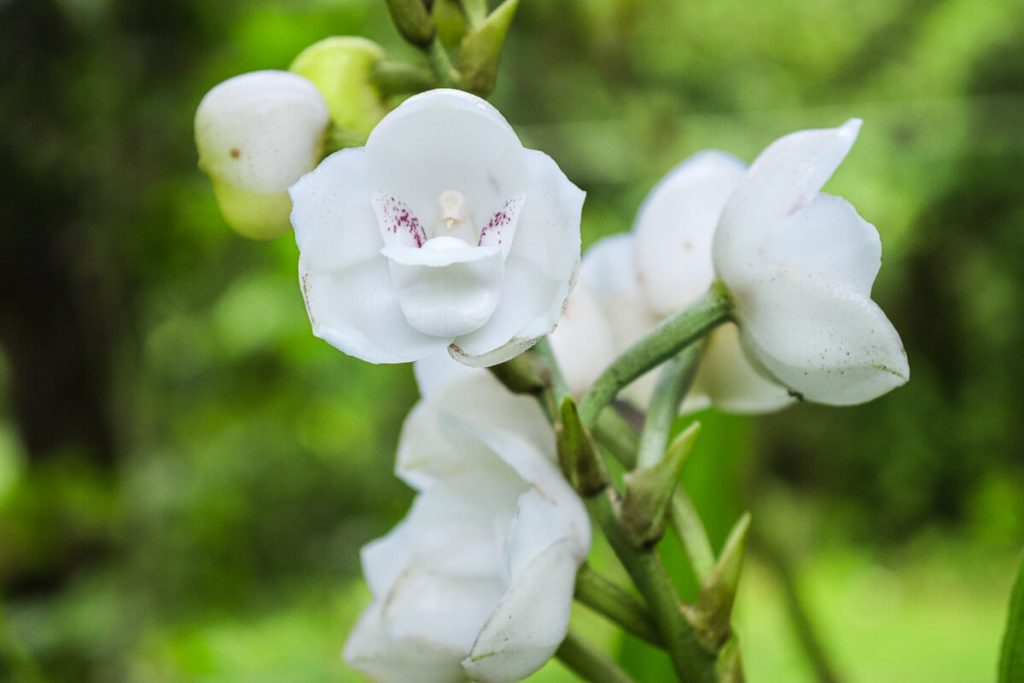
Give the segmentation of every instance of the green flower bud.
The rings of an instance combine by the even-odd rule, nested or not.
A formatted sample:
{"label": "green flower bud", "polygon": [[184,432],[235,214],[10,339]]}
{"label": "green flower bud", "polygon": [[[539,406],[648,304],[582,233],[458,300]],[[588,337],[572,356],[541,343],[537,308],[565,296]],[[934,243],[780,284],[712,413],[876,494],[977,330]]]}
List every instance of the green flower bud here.
{"label": "green flower bud", "polygon": [[200,102],[195,119],[195,133],[200,167],[211,179],[222,214],[231,227],[244,236],[256,239],[271,239],[291,232],[289,218],[291,209],[288,188],[318,163],[329,118],[327,106],[312,83],[296,75],[282,71],[258,71],[234,77],[212,88]]}
{"label": "green flower bud", "polygon": [[462,41],[459,56],[459,68],[462,73],[465,88],[484,97],[493,90],[496,80],[498,63],[507,32],[518,5],[518,0],[507,0],[487,16],[481,24],[466,34]]}
{"label": "green flower bud", "polygon": [[324,39],[308,47],[297,56],[290,66],[290,70],[312,82],[326,101],[333,124],[342,134],[342,138],[364,139],[385,114],[382,94],[372,76],[373,69],[386,56],[384,50],[374,42],[360,37],[343,36]]}

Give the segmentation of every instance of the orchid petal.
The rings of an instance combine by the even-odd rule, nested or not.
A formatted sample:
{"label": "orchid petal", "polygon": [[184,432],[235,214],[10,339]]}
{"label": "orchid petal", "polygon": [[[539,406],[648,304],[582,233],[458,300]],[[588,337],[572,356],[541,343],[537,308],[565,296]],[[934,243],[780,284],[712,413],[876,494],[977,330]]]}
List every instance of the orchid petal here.
{"label": "orchid petal", "polygon": [[548,547],[515,576],[497,608],[484,625],[469,655],[461,664],[471,679],[485,683],[510,683],[521,680],[541,667],[554,653],[566,634],[570,615],[575,578],[579,563],[571,541],[566,539]]}
{"label": "orchid petal", "polygon": [[407,683],[412,680],[421,683],[464,683],[465,676],[459,664],[460,651],[429,640],[409,639],[396,639],[388,631],[383,619],[383,604],[376,603],[365,611],[347,640],[343,655],[345,662],[380,683]]}
{"label": "orchid petal", "polygon": [[860,119],[853,119],[838,128],[800,131],[780,138],[763,151],[751,166],[746,177],[728,201],[715,234],[713,253],[716,272],[726,282],[740,281],[748,273],[756,269],[763,253],[762,248],[771,242],[778,228],[813,202],[819,191],[848,153],[859,133]]}
{"label": "orchid petal", "polygon": [[714,280],[711,252],[712,240],[719,217],[728,199],[745,175],[746,166],[732,155],[716,151],[705,151],[692,156],[674,169],[658,183],[645,200],[638,213],[633,231],[637,266],[642,290],[653,312],[662,317],[674,314],[702,296]]}
{"label": "orchid petal", "polygon": [[[795,400],[786,388],[767,378],[750,363],[741,346],[738,329],[735,324],[727,323],[713,331],[703,351],[691,395],[702,396],[719,409],[734,413],[757,414],[773,412],[792,404]],[[703,406],[693,402],[683,408],[687,411],[696,410]]]}
{"label": "orchid petal", "polygon": [[499,247],[472,247],[454,237],[436,237],[427,241],[422,248],[386,248],[383,252],[389,259],[391,277],[402,312],[409,324],[423,333],[448,339],[477,330],[490,319],[498,305],[504,273],[504,265]]}
{"label": "orchid petal", "polygon": [[869,401],[906,382],[910,376],[907,358],[898,334],[879,307],[854,286],[828,278],[820,274],[780,266],[761,280],[753,280],[734,292],[737,308],[736,315],[747,351],[779,382],[807,400],[834,405],[849,405]]}
{"label": "orchid petal", "polygon": [[424,334],[411,326],[403,315],[396,293],[393,289],[387,261],[381,258],[366,261],[358,265],[335,271],[309,268],[304,252],[299,259],[300,281],[314,334],[344,352],[372,363],[409,362],[438,353],[448,345],[447,339]]}
{"label": "orchid petal", "polygon": [[239,75],[217,85],[205,95],[196,112],[195,131],[201,166],[206,173],[236,187],[260,194],[282,193],[303,174],[316,165],[329,116],[326,104],[314,85],[304,78],[288,72],[267,70]]}
{"label": "orchid petal", "polygon": [[613,333],[601,307],[583,283],[579,281],[570,297],[557,327],[548,337],[571,395],[578,397],[587,391],[600,374],[616,357]]}
{"label": "orchid petal", "polygon": [[524,150],[525,182],[523,193],[525,198],[516,225],[515,237],[506,261],[506,278],[499,305],[490,321],[481,329],[456,339],[452,349],[453,356],[461,362],[476,366],[488,366],[507,360],[527,349],[556,326],[574,284],[579,262],[580,242],[579,225],[585,193],[570,182],[550,157],[534,150]]}
{"label": "orchid petal", "polygon": [[840,197],[819,193],[809,206],[797,214],[775,243],[769,246],[768,253],[772,261],[808,271],[815,272],[850,285],[867,297],[881,265],[881,242],[877,229],[861,218],[852,205]]}

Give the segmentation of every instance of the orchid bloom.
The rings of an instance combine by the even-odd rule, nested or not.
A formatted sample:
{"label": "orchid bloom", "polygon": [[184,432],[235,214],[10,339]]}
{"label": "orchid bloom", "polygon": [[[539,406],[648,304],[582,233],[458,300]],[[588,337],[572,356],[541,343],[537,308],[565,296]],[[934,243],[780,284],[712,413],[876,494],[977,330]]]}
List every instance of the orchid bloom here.
{"label": "orchid bloom", "polygon": [[[617,353],[623,351],[652,330],[661,321],[699,299],[714,281],[711,244],[720,212],[745,171],[740,161],[721,152],[703,152],[680,164],[656,185],[640,207],[632,233],[604,238],[587,251],[582,263],[580,281],[552,341],[572,391],[578,395],[587,389],[616,354],[608,353],[599,364],[587,358],[610,341]],[[694,385],[682,408],[691,412],[711,405],[730,412],[761,413],[780,409],[793,401],[785,388],[765,378],[744,358],[734,324],[726,323],[711,333],[705,344]],[[642,408],[649,401],[658,373],[653,370],[625,389],[623,396]],[[597,306],[578,305],[583,298],[596,300]]]}
{"label": "orchid bloom", "polygon": [[541,667],[553,654],[567,633],[576,573],[590,550],[590,525],[584,506],[557,468],[554,433],[535,400],[510,394],[485,371],[459,366],[445,355],[416,364],[424,397],[406,420],[400,439],[397,470],[399,476],[419,492],[408,515],[393,531],[363,548],[362,564],[374,598],[346,642],[345,661],[380,683],[456,683],[468,680],[496,683],[519,681]]}
{"label": "orchid bloom", "polygon": [[287,189],[303,175],[315,167],[320,157],[325,132],[329,122],[328,108],[318,90],[306,79],[288,72],[267,70],[248,73],[228,79],[211,89],[200,102],[195,119],[195,135],[200,167],[211,179],[221,211],[229,225],[244,236],[260,239],[277,237],[290,231],[289,216],[292,208]]}
{"label": "orchid bloom", "polygon": [[859,131],[860,120],[852,120],[837,128],[801,131],[776,140],[758,156],[727,201],[715,231],[712,254],[716,276],[729,288],[735,305],[734,315],[747,356],[772,378],[803,399],[834,405],[849,405],[869,401],[906,382],[910,376],[907,358],[897,331],[869,295],[881,262],[881,246],[877,228],[863,220],[846,200],[819,191],[851,149]]}
{"label": "orchid bloom", "polygon": [[[651,330],[658,322],[697,300],[717,278],[728,287],[735,305],[734,322],[726,322],[708,337],[694,386],[683,410],[697,409],[709,403],[733,412],[767,412],[784,407],[797,397],[840,406],[868,401],[904,383],[909,376],[908,362],[897,332],[869,295],[880,264],[880,242],[876,228],[863,220],[845,200],[818,192],[852,146],[860,124],[853,120],[838,129],[802,131],[777,140],[747,170],[740,161],[722,152],[700,152],[669,173],[649,195],[638,215],[633,233],[601,240],[583,258],[579,295],[598,299],[600,314],[571,300],[563,326],[551,338],[574,391],[582,394],[601,370],[584,364],[576,340],[606,338],[608,325],[615,348],[620,352]],[[643,406],[654,386],[652,372],[625,389],[624,395]]]}
{"label": "orchid bloom", "polygon": [[580,218],[584,193],[569,181],[548,155],[524,148],[501,114],[479,97],[453,90],[433,90],[410,98],[382,119],[370,134],[365,147],[338,151],[291,188],[294,210],[291,217],[300,251],[300,281],[314,333],[344,352],[372,363],[409,362],[446,350],[466,365],[489,366],[515,357],[553,329],[572,289],[579,261]]}

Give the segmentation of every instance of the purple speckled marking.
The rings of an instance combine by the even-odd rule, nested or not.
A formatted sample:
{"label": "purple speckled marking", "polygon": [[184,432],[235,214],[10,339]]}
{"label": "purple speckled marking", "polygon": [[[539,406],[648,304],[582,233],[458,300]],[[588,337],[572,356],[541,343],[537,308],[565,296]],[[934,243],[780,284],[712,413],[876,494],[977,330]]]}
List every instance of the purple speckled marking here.
{"label": "purple speckled marking", "polygon": [[379,194],[376,198],[380,208],[384,223],[384,229],[391,234],[400,235],[406,235],[414,241],[417,247],[421,247],[426,240],[426,234],[418,218],[414,215],[406,204],[392,195]]}
{"label": "purple speckled marking", "polygon": [[519,194],[505,201],[501,208],[495,212],[481,230],[477,246],[492,245],[502,245],[504,238],[504,229],[516,220],[524,202],[524,197]]}

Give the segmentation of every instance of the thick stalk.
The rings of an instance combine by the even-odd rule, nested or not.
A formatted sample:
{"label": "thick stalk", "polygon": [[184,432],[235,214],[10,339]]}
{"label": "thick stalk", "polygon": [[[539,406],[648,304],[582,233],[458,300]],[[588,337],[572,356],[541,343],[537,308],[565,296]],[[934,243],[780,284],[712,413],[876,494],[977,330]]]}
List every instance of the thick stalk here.
{"label": "thick stalk", "polygon": [[655,389],[649,404],[638,446],[636,468],[644,468],[654,466],[663,459],[672,425],[679,411],[680,404],[692,385],[696,372],[699,359],[701,344],[695,344],[681,352],[663,366]]}
{"label": "thick stalk", "polygon": [[783,593],[787,610],[801,648],[815,672],[817,680],[821,683],[839,683],[840,679],[833,667],[823,644],[817,635],[798,588],[796,576],[785,554],[763,537],[758,539],[757,548],[775,574]]}
{"label": "thick stalk", "polygon": [[[682,542],[684,550],[698,580],[702,582],[708,576],[715,564],[715,558],[711,543],[704,526],[692,502],[684,488],[680,486],[674,494],[669,513],[669,521]],[[635,468],[639,439],[637,433],[629,423],[614,409],[609,407],[602,411],[593,429],[594,435],[625,468],[630,469]]]}
{"label": "thick stalk", "polygon": [[392,95],[421,92],[435,87],[438,81],[434,73],[422,66],[390,61],[382,61],[373,66],[372,78],[383,95]]}
{"label": "thick stalk", "polygon": [[654,620],[645,604],[608,579],[595,572],[589,565],[584,565],[576,576],[575,597],[577,601],[612,621],[630,633],[656,646],[663,647],[663,641]]}
{"label": "thick stalk", "polygon": [[692,626],[683,613],[678,597],[665,570],[653,548],[638,549],[634,546],[622,528],[615,513],[611,490],[588,498],[586,504],[592,518],[598,523],[617,555],[650,607],[679,680],[683,683],[717,683],[717,676],[714,655],[702,647]]}
{"label": "thick stalk", "polygon": [[448,88],[459,88],[460,76],[452,64],[450,58],[439,37],[435,36],[425,50],[429,63],[437,78],[438,86]]}
{"label": "thick stalk", "polygon": [[732,309],[731,299],[725,286],[716,282],[702,298],[676,315],[664,321],[650,333],[625,351],[601,374],[579,403],[580,418],[585,426],[592,427],[601,412],[623,388],[646,372],[675,355],[727,320]]}
{"label": "thick stalk", "polygon": [[592,645],[582,639],[576,634],[570,631],[556,652],[556,657],[571,670],[584,680],[593,683],[634,683],[632,678],[612,660]]}

